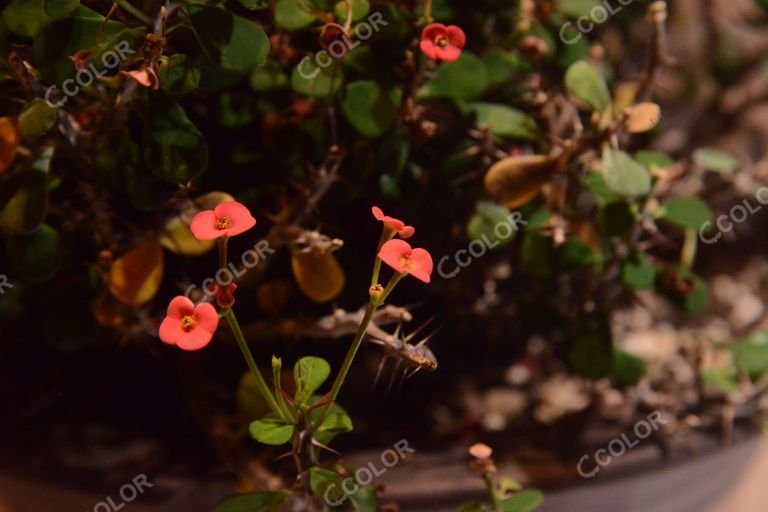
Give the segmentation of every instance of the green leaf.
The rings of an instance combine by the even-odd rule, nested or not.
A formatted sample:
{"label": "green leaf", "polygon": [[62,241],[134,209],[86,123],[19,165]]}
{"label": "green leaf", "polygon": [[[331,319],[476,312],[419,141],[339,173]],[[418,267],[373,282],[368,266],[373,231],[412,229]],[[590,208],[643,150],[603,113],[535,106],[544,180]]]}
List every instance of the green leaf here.
{"label": "green leaf", "polygon": [[288,493],[283,491],[278,491],[274,492],[259,492],[243,494],[228,497],[220,502],[213,508],[211,512],[280,512],[282,504],[288,496]]}
{"label": "green leaf", "polygon": [[249,421],[266,415],[271,409],[261,393],[257,378],[249,371],[245,371],[239,379],[236,395],[236,400],[238,412],[245,416]]}
{"label": "green leaf", "polygon": [[357,485],[355,492],[348,494],[349,498],[357,512],[376,512],[379,510],[377,500],[377,493],[375,488],[371,486],[361,486]]}
{"label": "green leaf", "polygon": [[680,228],[685,229],[685,228],[698,229],[707,222],[712,220],[713,216],[712,212],[706,203],[695,197],[678,197],[665,202],[655,214],[657,218],[664,220]]}
{"label": "green leaf", "polygon": [[[369,0],[351,0],[352,6],[352,21],[357,22],[363,19],[370,11],[370,5]],[[348,12],[348,4],[347,0],[341,0],[336,3],[335,10],[337,17],[341,20],[347,20]]]}
{"label": "green leaf", "polygon": [[186,94],[198,88],[201,74],[200,65],[198,61],[183,54],[175,54],[162,60],[158,72],[160,82],[162,89],[169,93],[176,94]]}
{"label": "green leaf", "polygon": [[330,374],[330,365],[321,357],[302,357],[294,366],[294,378],[296,385],[296,391],[295,398],[298,403],[306,403],[312,395],[327,379]]}
{"label": "green leaf", "polygon": [[602,112],[610,100],[610,95],[605,81],[603,77],[597,69],[585,61],[578,61],[570,66],[565,75],[565,84],[570,94],[586,103],[594,110]]}
{"label": "green leaf", "polygon": [[610,326],[604,317],[589,319],[584,328],[576,336],[568,354],[569,361],[573,370],[580,375],[595,380],[605,377],[610,373],[612,366],[612,343]]}
{"label": "green leaf", "polygon": [[250,10],[257,10],[264,9],[269,7],[269,0],[239,0],[240,4],[246,8]]}
{"label": "green leaf", "polygon": [[637,253],[633,256],[626,259],[623,264],[621,277],[624,284],[636,290],[642,290],[651,289],[655,283],[656,273],[656,269],[648,260],[643,253]]}
{"label": "green leaf", "polygon": [[475,124],[477,128],[482,128],[486,126],[497,136],[534,141],[538,140],[538,127],[535,121],[529,116],[523,112],[504,105],[480,102],[476,102],[469,105],[470,110],[476,114],[476,120]]}
{"label": "green leaf", "polygon": [[202,135],[195,125],[189,120],[181,107],[159,91],[150,95],[144,129],[144,154],[147,164],[154,173],[164,180],[184,185],[204,171],[208,161],[208,150]]}
{"label": "green leaf", "polygon": [[717,148],[703,147],[695,150],[693,154],[693,161],[699,167],[706,170],[728,174],[733,173],[738,167],[738,161],[730,154]]}
{"label": "green leaf", "polygon": [[665,153],[646,150],[639,150],[634,155],[635,159],[642,164],[651,169],[655,168],[658,169],[666,169],[670,167],[674,164],[674,160]]}
{"label": "green leaf", "polygon": [[288,86],[288,77],[278,62],[270,60],[266,62],[264,66],[255,69],[251,72],[250,79],[250,84],[253,90],[257,92],[267,92],[284,88]]}
{"label": "green leaf", "polygon": [[501,502],[500,512],[531,512],[540,506],[544,499],[543,493],[537,490],[531,490],[533,489],[519,492]]}
{"label": "green leaf", "polygon": [[726,347],[732,352],[734,364],[738,370],[745,372],[755,379],[759,378],[768,373],[768,332],[764,331],[758,331],[751,334],[745,338],[733,344]]}
{"label": "green leaf", "polygon": [[335,62],[323,68],[318,65],[314,58],[308,57],[299,62],[292,72],[291,83],[293,90],[298,93],[307,96],[319,98],[324,98],[334,95],[339,89],[343,80],[343,74],[340,66]]}
{"label": "green leaf", "polygon": [[43,99],[37,98],[28,104],[19,116],[18,125],[22,138],[29,138],[34,139],[44,134],[52,128],[56,122],[56,110]]}
{"label": "green leaf", "polygon": [[45,6],[45,0],[13,0],[3,9],[2,18],[9,30],[13,33],[19,36],[29,38],[35,37],[42,27],[53,19],[46,13]]}
{"label": "green leaf", "polygon": [[288,30],[298,30],[309,26],[316,21],[315,15],[305,8],[305,4],[300,0],[278,0],[275,7],[275,20],[278,26]]}
{"label": "green leaf", "polygon": [[458,512],[485,512],[485,508],[477,501],[468,501],[461,504]]}
{"label": "green leaf", "polygon": [[256,23],[220,8],[197,4],[190,4],[187,9],[191,25],[200,44],[208,57],[216,64],[223,69],[235,72],[247,72],[264,63],[270,50],[269,40],[266,34]]}
{"label": "green leaf", "polygon": [[732,365],[724,368],[702,370],[700,376],[705,383],[723,392],[728,393],[736,391],[740,388],[740,385],[737,371]]}
{"label": "green leaf", "polygon": [[[322,424],[318,427],[315,437],[319,442],[326,445],[330,443],[336,435],[353,431],[353,424],[351,419],[343,408],[339,404],[332,404],[328,413]],[[313,422],[317,420],[324,407],[321,407],[310,412],[310,417]],[[309,401],[315,403],[319,398],[318,396]]]}
{"label": "green leaf", "polygon": [[62,18],[70,15],[80,6],[80,0],[45,0],[44,7],[47,15],[53,18]]}
{"label": "green leaf", "polygon": [[400,101],[400,92],[394,89],[382,90],[376,82],[370,81],[356,81],[347,85],[345,98],[342,103],[342,111],[351,124],[362,134],[368,137],[377,137],[390,128],[396,118]]}
{"label": "green leaf", "polygon": [[249,431],[252,438],[261,443],[269,445],[280,445],[289,442],[294,432],[294,426],[286,423],[280,419],[272,417],[266,417],[262,419],[255,421],[250,424]]}
{"label": "green leaf", "polygon": [[619,387],[625,387],[637,384],[645,373],[646,369],[645,361],[629,353],[619,349],[613,349],[612,374],[613,378]]}
{"label": "green leaf", "polygon": [[[483,241],[489,249],[508,246],[515,237],[517,225],[513,226],[509,219],[511,213],[509,209],[505,207],[489,201],[479,201],[476,205],[475,213],[470,219],[467,226],[467,234],[470,239]],[[499,234],[497,234],[497,227],[503,225],[506,227],[502,228],[498,228]]]}
{"label": "green leaf", "polygon": [[[75,75],[76,70],[69,57],[81,50],[87,49],[92,51],[89,61],[98,72],[105,69],[104,60],[111,64],[138,53],[133,48],[135,42],[144,36],[141,29],[130,29],[122,23],[112,20],[107,21],[97,13],[81,5],[74,16],[55,20],[45,25],[36,36],[33,45],[33,56],[36,67],[45,79],[63,89],[64,81]],[[87,77],[83,76],[80,81],[86,83],[97,78],[91,75]],[[80,88],[79,83],[69,84],[70,89]],[[114,51],[114,56],[104,54]]]}
{"label": "green leaf", "polygon": [[557,11],[566,16],[577,18],[584,16],[589,17],[593,8],[601,4],[601,0],[557,0]]}
{"label": "green leaf", "polygon": [[338,473],[318,467],[312,467],[310,470],[310,487],[315,495],[329,502],[339,502],[345,495],[342,485],[342,478]]}
{"label": "green leaf", "polygon": [[11,265],[16,272],[29,282],[40,283],[50,280],[57,272],[61,259],[61,241],[58,232],[50,226],[43,224],[32,233],[28,235],[18,237],[10,236],[5,239],[5,246]]}
{"label": "green leaf", "polygon": [[14,235],[24,235],[29,234],[36,230],[43,221],[47,212],[48,202],[47,177],[45,173],[34,170],[25,170],[9,176],[2,184],[0,191],[0,231]]}
{"label": "green leaf", "polygon": [[693,290],[682,298],[681,305],[683,311],[690,315],[695,315],[701,312],[709,304],[709,292],[708,285],[699,277],[693,274],[689,277],[693,280],[694,286]]}
{"label": "green leaf", "polygon": [[649,193],[651,189],[651,178],[647,168],[633,159],[623,151],[612,149],[606,146],[603,150],[602,158],[604,179],[608,189],[623,196],[629,197],[633,197],[645,195]]}
{"label": "green leaf", "polygon": [[441,64],[434,76],[418,92],[419,98],[442,98],[472,100],[482,95],[488,85],[487,73],[483,62],[475,55],[468,51],[463,51],[460,58],[455,61]]}
{"label": "green leaf", "polygon": [[609,236],[614,236],[624,238],[629,236],[636,222],[636,217],[633,206],[627,203],[626,200],[619,200],[605,204],[598,209],[598,222],[602,233]]}
{"label": "green leaf", "polygon": [[483,55],[482,61],[486,69],[487,77],[489,86],[501,86],[510,82],[514,74],[517,64],[517,59],[515,55],[502,49],[497,48],[493,48]]}

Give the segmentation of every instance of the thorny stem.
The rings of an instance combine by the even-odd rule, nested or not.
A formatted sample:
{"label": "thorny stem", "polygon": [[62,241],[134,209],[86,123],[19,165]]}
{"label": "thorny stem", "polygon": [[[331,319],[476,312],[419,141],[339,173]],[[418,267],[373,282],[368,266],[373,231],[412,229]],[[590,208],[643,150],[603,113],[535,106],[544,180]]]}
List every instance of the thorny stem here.
{"label": "thorny stem", "polygon": [[243,355],[249,368],[256,380],[257,388],[264,398],[272,411],[280,418],[287,422],[292,424],[294,421],[281,410],[272,393],[261,374],[244,337],[235,315],[231,308],[222,309],[222,316],[227,319]]}
{"label": "thorny stem", "polygon": [[135,7],[130,4],[127,0],[115,0],[113,1],[126,11],[146,24],[151,27],[155,24],[149,16],[145,14]]}

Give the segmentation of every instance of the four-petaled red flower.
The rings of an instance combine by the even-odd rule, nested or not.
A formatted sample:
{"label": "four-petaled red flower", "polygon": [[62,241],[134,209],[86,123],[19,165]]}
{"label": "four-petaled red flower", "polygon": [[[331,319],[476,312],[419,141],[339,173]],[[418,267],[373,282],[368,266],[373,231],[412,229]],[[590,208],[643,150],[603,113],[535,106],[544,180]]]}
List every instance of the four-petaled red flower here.
{"label": "four-petaled red flower", "polygon": [[246,206],[238,202],[232,201],[227,201],[220,204],[213,210],[205,210],[195,215],[191,222],[190,228],[195,238],[199,240],[210,240],[222,237],[231,237],[242,233],[248,230],[257,223]]}
{"label": "four-petaled red flower", "polygon": [[420,45],[421,51],[431,59],[449,62],[457,60],[461,54],[461,49],[465,46],[466,38],[462,29],[454,25],[446,26],[438,23],[434,23],[425,27],[422,33]]}
{"label": "four-petaled red flower", "polygon": [[209,303],[201,303],[196,306],[189,298],[182,296],[177,296],[170,303],[167,310],[167,314],[160,326],[159,335],[162,341],[171,345],[175,345],[184,350],[191,351],[203,348],[210,342],[218,326],[218,315],[214,307]]}
{"label": "four-petaled red flower", "polygon": [[393,239],[383,244],[378,255],[381,260],[399,273],[409,274],[426,283],[430,283],[430,278],[433,268],[433,261],[431,256],[427,250],[420,248],[413,248],[405,241],[398,239]]}
{"label": "four-petaled red flower", "polygon": [[376,219],[383,222],[386,228],[389,228],[392,232],[396,232],[403,238],[410,238],[415,232],[415,228],[408,226],[402,221],[398,219],[384,215],[383,211],[378,206],[372,206],[372,213]]}

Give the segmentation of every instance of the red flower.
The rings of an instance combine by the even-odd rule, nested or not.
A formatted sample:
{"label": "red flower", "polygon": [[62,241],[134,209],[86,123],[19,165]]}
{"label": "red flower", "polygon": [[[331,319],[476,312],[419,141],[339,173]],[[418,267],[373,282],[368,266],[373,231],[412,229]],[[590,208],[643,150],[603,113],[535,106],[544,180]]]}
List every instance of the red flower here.
{"label": "red flower", "polygon": [[191,351],[203,348],[210,342],[218,326],[218,315],[214,307],[209,303],[201,303],[196,306],[188,297],[178,296],[171,301],[167,310],[167,315],[160,326],[159,333],[161,340],[167,344],[176,345],[181,349]]}
{"label": "red flower", "polygon": [[250,229],[256,224],[256,220],[252,217],[249,210],[243,204],[233,201],[228,201],[220,204],[213,210],[205,210],[195,215],[191,222],[190,229],[197,240],[210,240],[222,237],[231,237],[242,233]]}
{"label": "red flower", "polygon": [[433,268],[433,261],[431,256],[427,250],[420,248],[413,249],[407,242],[399,239],[395,239],[387,242],[382,246],[378,255],[381,260],[391,267],[397,272],[410,274],[422,281],[426,283],[430,283],[430,278]]}
{"label": "red flower", "polygon": [[423,53],[431,59],[449,62],[457,60],[461,54],[461,49],[465,46],[466,38],[464,33],[461,28],[452,25],[447,26],[437,23],[433,23],[424,28],[421,38],[420,47]]}
{"label": "red flower", "polygon": [[396,232],[403,238],[410,238],[415,232],[415,228],[408,226],[402,221],[398,219],[384,215],[383,211],[379,207],[375,206],[371,208],[373,214],[376,219],[383,222],[386,228],[389,228],[391,231]]}

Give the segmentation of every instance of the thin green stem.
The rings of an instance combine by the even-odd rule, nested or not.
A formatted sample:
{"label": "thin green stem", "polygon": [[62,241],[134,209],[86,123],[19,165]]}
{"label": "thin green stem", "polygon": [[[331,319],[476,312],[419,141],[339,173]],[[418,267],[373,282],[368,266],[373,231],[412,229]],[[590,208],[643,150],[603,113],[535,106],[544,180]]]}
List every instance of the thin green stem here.
{"label": "thin green stem", "polygon": [[145,14],[137,8],[133,6],[126,0],[115,0],[113,1],[126,11],[146,24],[151,27],[155,25],[152,18]]}
{"label": "thin green stem", "polygon": [[219,265],[220,269],[226,269],[227,263],[227,251],[228,241],[229,237],[222,237],[217,239],[218,249]]}
{"label": "thin green stem", "polygon": [[371,286],[375,286],[378,282],[380,271],[381,265],[381,261],[378,255],[381,248],[385,242],[392,238],[392,234],[388,233],[388,230],[385,226],[382,230],[382,232],[376,252],[371,281]]}
{"label": "thin green stem", "polygon": [[376,307],[383,305],[388,297],[402,278],[405,277],[405,274],[396,272],[390,279],[386,287],[381,295],[376,301]]}
{"label": "thin green stem", "polygon": [[315,430],[323,423],[330,409],[331,405],[335,402],[351,366],[357,352],[361,344],[374,313],[377,308],[373,301],[369,302],[363,319],[350,346],[342,365],[334,381],[329,395],[328,404],[324,407],[315,424]]}
{"label": "thin green stem", "polygon": [[695,261],[697,249],[697,231],[691,228],[685,229],[685,236],[681,254],[681,265],[688,270],[692,269]]}
{"label": "thin green stem", "polygon": [[289,417],[293,416],[281,391],[281,360],[273,356],[273,361],[272,365],[273,373],[273,384],[275,389],[275,393],[278,404],[283,412],[285,416]]}
{"label": "thin green stem", "polygon": [[265,381],[256,363],[244,337],[238,322],[232,309],[229,308],[222,310],[222,316],[227,319],[243,355],[249,368],[256,380],[257,387],[273,412],[285,421],[289,423],[293,423],[292,418],[286,416],[279,406],[272,392]]}
{"label": "thin green stem", "polygon": [[492,475],[489,473],[484,473],[483,477],[490,497],[491,498],[492,508],[495,512],[501,512],[501,505],[498,494],[495,488]]}
{"label": "thin green stem", "polygon": [[432,20],[431,14],[432,8],[432,0],[425,0],[424,9],[424,15],[422,21],[422,23],[427,24],[431,22]]}

